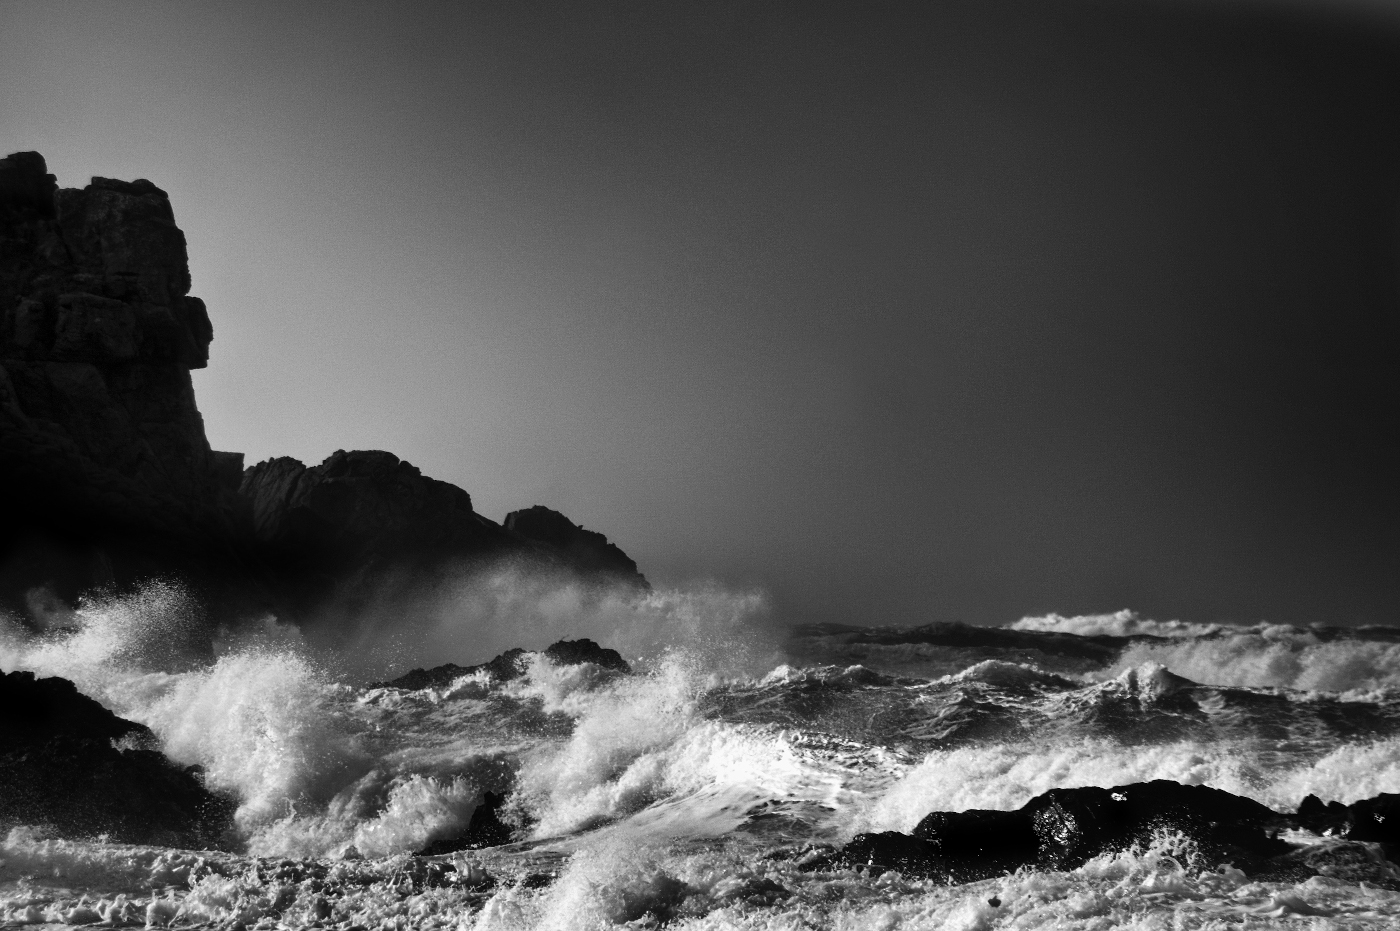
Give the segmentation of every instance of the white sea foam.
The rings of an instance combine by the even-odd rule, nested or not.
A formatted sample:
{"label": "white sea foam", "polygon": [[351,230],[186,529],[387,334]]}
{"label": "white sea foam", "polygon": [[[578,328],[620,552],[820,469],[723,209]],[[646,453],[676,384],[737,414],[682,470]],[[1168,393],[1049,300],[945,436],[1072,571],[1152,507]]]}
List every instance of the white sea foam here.
{"label": "white sea foam", "polygon": [[972,809],[1013,810],[1052,788],[1087,786],[1107,787],[1163,779],[1190,785],[1207,785],[1256,800],[1280,811],[1293,811],[1308,793],[1349,803],[1384,792],[1400,792],[1400,742],[1390,740],[1364,745],[1345,745],[1319,758],[1266,763],[1255,744],[1181,742],[1129,747],[1106,739],[1085,739],[1052,745],[1020,743],[965,747],[930,753],[851,822],[851,830],[910,830],[930,811],[962,811]]}
{"label": "white sea foam", "polygon": [[540,651],[557,640],[587,637],[620,652],[629,662],[658,661],[670,649],[684,649],[714,672],[730,675],[772,667],[777,650],[768,598],[759,591],[736,591],[711,583],[641,592],[626,586],[604,587],[507,565],[487,570],[464,571],[429,590],[406,591],[390,586],[351,616],[332,614],[308,628],[308,636],[318,643],[334,643],[345,667],[367,679],[382,679],[395,670],[446,663],[478,663],[514,647]]}
{"label": "white sea foam", "polygon": [[1136,644],[1126,649],[1106,675],[1148,662],[1157,663],[1194,681],[1212,685],[1259,688],[1282,688],[1331,692],[1400,690],[1400,644],[1353,638],[1323,639],[1306,629],[1270,625],[1225,633],[1207,640],[1185,640],[1164,644]]}
{"label": "white sea foam", "polygon": [[1223,629],[1221,625],[1211,624],[1206,625],[1176,620],[1160,621],[1144,618],[1134,611],[1125,609],[1113,613],[1093,615],[1065,616],[1054,614],[1026,617],[1010,625],[1015,630],[1067,633],[1083,636],[1111,636],[1122,637],[1143,635],[1161,637],[1199,637],[1217,633]]}

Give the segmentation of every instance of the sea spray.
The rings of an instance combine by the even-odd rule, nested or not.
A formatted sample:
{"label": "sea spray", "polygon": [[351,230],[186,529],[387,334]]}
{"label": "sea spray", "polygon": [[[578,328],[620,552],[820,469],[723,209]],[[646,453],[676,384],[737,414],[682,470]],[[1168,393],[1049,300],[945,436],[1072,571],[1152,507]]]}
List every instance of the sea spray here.
{"label": "sea spray", "polygon": [[[242,852],[214,854],[54,839],[33,828],[12,829],[0,849],[0,922],[164,922],[520,929],[648,926],[665,921],[668,928],[1050,928],[1393,927],[1400,916],[1400,896],[1367,848],[1309,836],[1330,876],[1262,882],[1200,859],[1171,836],[1099,857],[1072,871],[1033,870],[961,886],[859,868],[809,871],[810,857],[867,830],[908,830],[931,810],[1010,809],[1051,788],[1164,779],[1214,786],[1290,812],[1307,793],[1344,802],[1400,790],[1400,705],[1385,676],[1395,638],[1386,631],[1164,624],[1131,614],[1023,620],[1009,648],[952,630],[963,646],[900,642],[900,632],[884,628],[876,649],[817,638],[780,655],[771,637],[728,636],[746,616],[745,596],[665,591],[610,602],[541,582],[491,596],[510,608],[487,616],[545,618],[522,635],[590,636],[628,656],[634,675],[525,654],[522,675],[504,683],[483,672],[419,691],[364,687],[297,630],[264,618],[206,638],[180,632],[197,615],[172,588],[91,600],[39,632],[11,625],[0,647],[0,665],[67,676],[119,713],[150,726],[162,750],[238,800]],[[507,797],[503,812],[519,843],[436,858],[412,856],[428,844],[461,836],[488,791]],[[488,659],[466,618],[456,660]]]}

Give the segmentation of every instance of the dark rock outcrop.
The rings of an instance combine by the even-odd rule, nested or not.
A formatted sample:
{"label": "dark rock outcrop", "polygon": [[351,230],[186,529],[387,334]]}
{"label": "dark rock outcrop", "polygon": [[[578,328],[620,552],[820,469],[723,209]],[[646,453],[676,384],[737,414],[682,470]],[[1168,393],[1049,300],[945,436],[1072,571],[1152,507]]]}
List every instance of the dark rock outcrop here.
{"label": "dark rock outcrop", "polygon": [[536,505],[526,509],[512,512],[505,517],[504,527],[529,540],[544,544],[558,551],[572,568],[580,573],[649,590],[650,585],[638,569],[637,564],[603,534],[580,527],[563,515],[544,506]]}
{"label": "dark rock outcrop", "polygon": [[251,507],[254,537],[278,574],[283,588],[301,605],[325,597],[335,585],[349,579],[368,582],[377,572],[406,568],[428,568],[447,559],[471,559],[510,553],[521,548],[499,526],[473,511],[470,495],[459,487],[424,476],[419,469],[386,451],[339,451],[314,468],[288,457],[266,460],[245,471],[239,491]]}
{"label": "dark rock outcrop", "polygon": [[1302,801],[1296,816],[1300,825],[1318,834],[1336,836],[1352,841],[1378,843],[1391,855],[1400,855],[1400,794],[1383,794],[1348,805],[1333,801],[1324,805],[1316,795],[1310,795]]}
{"label": "dark rock outcrop", "polygon": [[95,177],[84,190],[59,190],[38,153],[19,153],[0,160],[0,483],[6,490],[0,522],[0,588],[6,596],[37,584],[54,584],[67,595],[95,584],[119,584],[147,575],[174,572],[197,578],[206,564],[239,565],[233,542],[242,455],[211,451],[195,401],[190,371],[206,365],[212,330],[203,302],[191,295],[185,237],[175,224],[168,195],[148,181],[123,182]]}
{"label": "dark rock outcrop", "polygon": [[1023,866],[1051,870],[1073,869],[1094,857],[1150,842],[1155,831],[1175,830],[1194,842],[1202,858],[1210,864],[1230,863],[1250,874],[1269,871],[1271,862],[1292,849],[1276,835],[1294,821],[1254,801],[1205,786],[1188,786],[1163,780],[1111,788],[1056,789],[1038,796],[1016,811],[934,812],[924,818],[910,836],[894,832],[859,835],[838,853],[813,861],[810,868],[869,866],[963,883],[1011,872]]}
{"label": "dark rock outcrop", "polygon": [[279,574],[282,587],[302,606],[324,599],[336,586],[365,589],[395,573],[419,580],[442,567],[505,559],[584,579],[648,588],[634,562],[602,535],[576,526],[564,516],[539,506],[509,515],[503,528],[474,511],[469,493],[455,486],[426,476],[416,467],[385,451],[340,451],[312,468],[288,456],[265,461],[246,470],[239,490],[251,509],[254,533],[262,552]]}
{"label": "dark rock outcrop", "polygon": [[602,537],[538,506],[511,516],[512,530],[474,512],[469,494],[383,451],[338,452],[317,466],[279,457],[244,470],[242,454],[212,451],[195,400],[190,371],[206,365],[213,331],[203,302],[192,295],[185,239],[166,193],[150,182],[95,178],[84,190],[59,189],[38,152],[0,158],[0,489],[0,609],[24,616],[27,593],[46,586],[67,603],[94,587],[125,588],[153,577],[179,578],[192,585],[223,622],[265,608],[296,621],[334,594],[350,609],[387,580],[418,587],[445,567],[506,559],[580,579],[647,585],[630,558]]}
{"label": "dark rock outcrop", "polygon": [[[106,835],[117,841],[188,847],[216,846],[231,831],[233,803],[208,792],[196,776],[174,766],[158,752],[138,746],[154,743],[151,733],[141,725],[120,718],[78,692],[71,682],[58,678],[37,679],[29,672],[0,675],[0,825],[26,824],[52,829],[67,837]],[[113,741],[131,745],[118,750]]]}
{"label": "dark rock outcrop", "polygon": [[[370,687],[385,687],[412,690],[443,687],[461,677],[485,671],[497,682],[511,681],[525,674],[527,650],[513,648],[484,663],[465,667],[449,663],[428,669],[416,668],[392,681],[373,683]],[[554,663],[563,666],[591,663],[604,669],[624,675],[631,674],[631,668],[617,651],[603,647],[590,639],[585,638],[572,641],[562,640],[550,645],[542,653]]]}

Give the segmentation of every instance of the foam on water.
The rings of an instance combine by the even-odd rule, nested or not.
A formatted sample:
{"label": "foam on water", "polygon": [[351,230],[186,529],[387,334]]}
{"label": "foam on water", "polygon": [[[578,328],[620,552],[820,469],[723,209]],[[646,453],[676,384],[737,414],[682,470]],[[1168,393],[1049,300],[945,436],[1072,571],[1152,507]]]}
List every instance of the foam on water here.
{"label": "foam on water", "polygon": [[1149,662],[1161,664],[1178,674],[1205,684],[1257,688],[1283,688],[1330,692],[1400,690],[1400,644],[1349,638],[1322,640],[1316,632],[1306,629],[1270,625],[1225,632],[1209,639],[1182,640],[1164,644],[1133,644],[1121,655],[1116,666],[1108,671],[1111,676],[1121,669]]}
{"label": "foam on water", "polygon": [[[1178,839],[1091,861],[1073,872],[1029,872],[959,887],[862,872],[803,873],[792,850],[870,830],[909,830],[930,810],[1015,809],[1049,788],[1169,780],[1217,787],[1286,811],[1308,794],[1348,802],[1400,789],[1399,644],[1380,632],[1149,621],[1134,614],[1025,618],[1015,628],[1046,633],[1047,657],[1066,634],[1133,639],[1081,652],[1096,668],[1044,669],[1015,650],[946,652],[929,643],[926,671],[895,676],[845,662],[784,665],[763,630],[745,632],[763,600],[709,589],[622,596],[498,574],[425,621],[433,650],[500,623],[481,653],[587,635],[623,652],[638,674],[621,677],[592,665],[562,666],[530,653],[522,677],[502,684],[483,672],[422,692],[357,688],[295,631],[269,620],[204,640],[197,605],[176,587],[159,583],[133,596],[90,599],[36,633],[11,624],[0,635],[0,667],[63,676],[121,715],[147,725],[173,761],[203,766],[208,785],[236,797],[243,851],[217,855],[51,839],[17,828],[0,846],[0,922],[205,923],[526,929],[648,926],[664,919],[673,928],[1215,928],[1239,926],[1394,927],[1400,896],[1353,882],[1316,878],[1300,884],[1251,883],[1235,871],[1204,871]],[[529,841],[455,859],[456,871],[427,876],[427,861],[406,854],[463,832],[487,791],[510,793],[505,813]],[[367,860],[338,859],[353,846]],[[257,857],[310,858],[291,865]]]}
{"label": "foam on water", "polygon": [[1145,618],[1133,611],[1125,609],[1116,612],[1096,615],[1064,616],[1053,614],[1036,617],[1026,617],[1008,626],[1014,630],[1066,633],[1082,636],[1103,636],[1124,637],[1147,636],[1163,638],[1183,637],[1192,638],[1213,635],[1226,628],[1217,624],[1204,625],[1176,620],[1161,621]]}

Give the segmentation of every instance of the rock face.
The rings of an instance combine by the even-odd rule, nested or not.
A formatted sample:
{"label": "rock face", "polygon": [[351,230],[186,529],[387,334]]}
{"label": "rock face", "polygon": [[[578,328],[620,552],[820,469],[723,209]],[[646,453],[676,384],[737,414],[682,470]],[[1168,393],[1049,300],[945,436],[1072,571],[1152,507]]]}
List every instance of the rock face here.
{"label": "rock face", "polygon": [[424,476],[416,467],[385,451],[341,451],[312,468],[288,456],[265,461],[246,470],[239,491],[250,506],[255,538],[296,600],[306,603],[326,596],[337,581],[404,566],[425,567],[443,559],[499,555],[519,547],[499,526],[474,512],[469,494],[458,487]]}
{"label": "rock face", "polygon": [[526,538],[553,548],[563,555],[571,567],[581,573],[633,586],[643,590],[650,590],[650,585],[639,571],[636,563],[602,534],[575,525],[565,516],[546,507],[537,505],[526,509],[512,512],[506,516],[504,523],[505,528]]}
{"label": "rock face", "polygon": [[539,506],[509,514],[504,528],[473,511],[470,494],[455,486],[423,475],[419,469],[386,451],[339,451],[312,468],[288,456],[262,462],[246,470],[239,491],[250,507],[256,541],[302,604],[324,598],[337,583],[350,579],[367,585],[388,572],[409,570],[423,573],[443,564],[506,558],[588,579],[643,589],[650,588],[630,558],[601,534],[578,527],[561,514]]}
{"label": "rock face", "polygon": [[213,332],[203,302],[192,296],[185,237],[176,224],[168,195],[147,180],[127,182],[96,178],[83,190],[59,190],[41,155],[29,152],[0,159],[0,490],[0,609],[24,616],[26,593],[45,585],[69,603],[91,587],[130,585],[152,577],[178,577],[193,585],[220,620],[235,620],[255,607],[295,620],[333,593],[347,597],[344,608],[388,579],[418,584],[448,564],[508,559],[585,579],[647,588],[633,561],[603,537],[541,506],[512,514],[505,528],[474,512],[469,494],[383,451],[339,451],[318,466],[278,457],[244,471],[242,454],[211,451],[195,401],[190,372],[206,365]]}
{"label": "rock face", "polygon": [[[375,683],[370,687],[387,687],[408,690],[444,687],[460,677],[484,671],[499,682],[511,681],[523,675],[526,670],[525,658],[528,651],[515,647],[482,664],[464,667],[449,663],[429,669],[417,668],[392,681]],[[625,675],[631,674],[631,668],[617,651],[603,647],[590,639],[585,638],[572,641],[560,640],[543,650],[544,655],[557,665],[564,666],[591,663],[605,669]]]}
{"label": "rock face", "polygon": [[50,828],[68,837],[108,834],[116,841],[202,848],[218,844],[231,828],[232,803],[209,793],[194,775],[176,768],[157,751],[132,747],[118,750],[112,742],[153,743],[152,735],[144,726],[122,719],[76,691],[72,683],[60,678],[37,679],[29,672],[0,675],[0,824],[25,824]]}
{"label": "rock face", "polygon": [[8,592],[47,581],[79,588],[173,568],[192,569],[203,555],[228,556],[242,456],[211,451],[196,403],[189,371],[206,365],[212,330],[203,302],[191,295],[185,237],[176,226],[167,194],[148,181],[122,182],[97,177],[83,190],[59,190],[38,153],[19,153],[0,160],[0,480],[6,488],[0,556]]}

